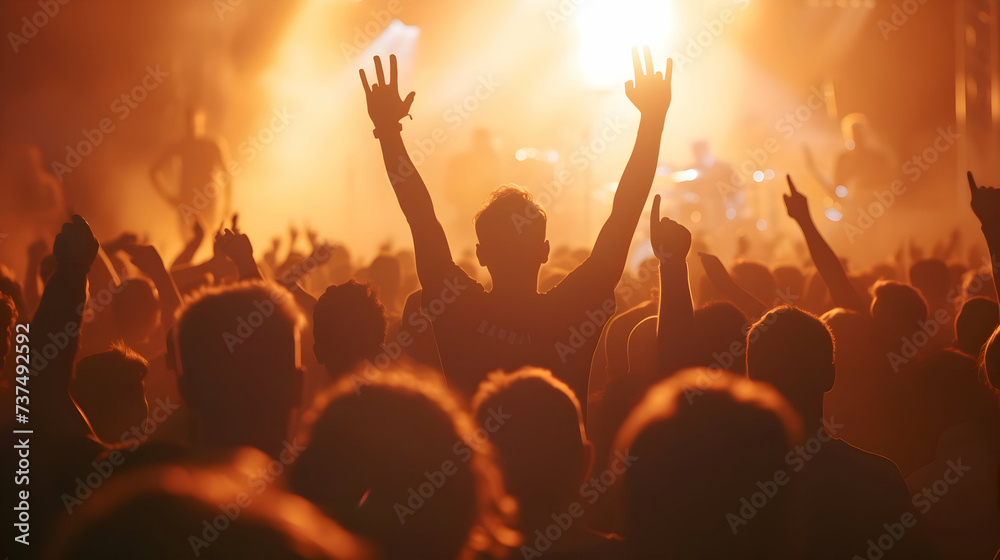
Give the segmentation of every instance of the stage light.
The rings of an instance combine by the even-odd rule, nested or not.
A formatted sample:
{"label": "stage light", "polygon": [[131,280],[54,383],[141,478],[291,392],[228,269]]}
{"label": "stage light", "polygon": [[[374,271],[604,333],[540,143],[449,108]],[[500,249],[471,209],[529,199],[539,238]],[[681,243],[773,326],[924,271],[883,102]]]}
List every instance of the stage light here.
{"label": "stage light", "polygon": [[652,50],[655,70],[663,72],[666,59],[667,38],[673,27],[673,12],[669,1],[663,0],[619,0],[615,2],[605,1],[593,1],[581,6],[576,16],[576,23],[580,36],[580,63],[587,85],[600,89],[618,88],[626,81],[633,78],[633,72],[629,57],[631,46],[649,45]]}
{"label": "stage light", "polygon": [[758,220],[756,224],[756,228],[760,231],[764,231],[767,227],[767,223],[765,220],[761,219],[759,220]]}
{"label": "stage light", "polygon": [[843,185],[838,185],[835,190],[835,193],[837,197],[842,198],[846,197],[848,193],[848,189]]}
{"label": "stage light", "polygon": [[696,169],[686,169],[688,170],[677,171],[671,175],[671,179],[675,182],[685,182],[694,180],[698,178],[699,174]]}
{"label": "stage light", "polygon": [[772,169],[766,169],[764,173],[764,179],[766,180],[770,180],[774,178],[775,174],[774,170]]}
{"label": "stage light", "polygon": [[754,172],[752,176],[754,181],[759,183],[763,181],[765,176],[764,172],[763,172],[759,170]]}
{"label": "stage light", "polygon": [[546,154],[546,159],[549,163],[553,163],[558,162],[559,158],[559,153],[554,150],[549,150]]}
{"label": "stage light", "polygon": [[832,221],[836,222],[842,220],[843,214],[835,208],[831,207],[826,209],[825,212],[826,217]]}
{"label": "stage light", "polygon": [[854,150],[856,146],[856,142],[852,139],[847,139],[845,142],[845,148],[849,151],[850,151]]}
{"label": "stage light", "polygon": [[515,159],[518,161],[524,161],[527,157],[527,150],[523,148],[519,149],[515,152]]}
{"label": "stage light", "polygon": [[736,218],[737,214],[737,212],[735,208],[730,208],[726,210],[725,215],[727,219],[732,220]]}

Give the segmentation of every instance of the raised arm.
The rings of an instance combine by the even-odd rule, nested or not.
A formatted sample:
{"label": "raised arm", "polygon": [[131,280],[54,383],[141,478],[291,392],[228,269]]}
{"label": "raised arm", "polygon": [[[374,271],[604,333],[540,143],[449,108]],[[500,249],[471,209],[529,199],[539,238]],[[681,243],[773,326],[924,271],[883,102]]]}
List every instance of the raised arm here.
{"label": "raised arm", "polygon": [[989,187],[978,187],[971,171],[968,171],[967,176],[971,194],[971,207],[979,221],[989,249],[991,265],[995,294],[1000,292],[997,286],[997,277],[1000,264],[998,253],[1000,249],[1000,189]]}
{"label": "raised arm", "polygon": [[32,357],[32,394],[37,396],[37,402],[46,404],[44,414],[35,414],[42,421],[45,439],[88,435],[91,430],[70,397],[69,388],[76,354],[83,311],[87,298],[87,274],[97,255],[99,244],[86,221],[80,215],[74,215],[71,222],[64,224],[54,243],[53,253],[57,263],[55,270],[46,285],[30,327],[31,339],[37,346]]}
{"label": "raised arm", "polygon": [[707,277],[728,299],[754,321],[760,318],[768,311],[768,307],[757,299],[736,282],[732,278],[722,262],[717,256],[702,252],[698,252]]}
{"label": "raised arm", "polygon": [[694,313],[686,258],[690,250],[692,239],[690,231],[682,225],[668,218],[660,218],[660,195],[655,195],[650,218],[650,239],[653,251],[660,264],[660,297],[656,331],[658,364],[663,375],[693,365],[690,354],[694,329]]}
{"label": "raised arm", "polygon": [[452,262],[450,249],[444,230],[436,215],[429,192],[407,152],[401,137],[402,125],[399,121],[408,114],[415,95],[412,91],[403,100],[399,94],[397,75],[397,64],[395,55],[390,55],[390,76],[387,82],[379,56],[374,57],[377,82],[370,85],[363,69],[359,71],[366,95],[368,111],[374,125],[374,135],[380,142],[385,168],[401,209],[409,225],[413,242],[418,275],[424,287],[436,280],[438,269]]}
{"label": "raised arm", "polygon": [[130,256],[132,264],[152,281],[157,290],[161,309],[161,324],[164,332],[172,328],[175,317],[182,304],[180,294],[172,278],[166,269],[159,253],[154,246],[135,244],[121,248],[124,252]]}
{"label": "raised arm", "polygon": [[819,273],[827,285],[834,305],[855,311],[867,315],[869,310],[863,299],[853,287],[838,257],[817,229],[809,213],[807,197],[798,192],[789,174],[787,177],[790,193],[783,196],[788,215],[797,222],[803,233],[812,259]]}
{"label": "raised arm", "polygon": [[204,239],[204,229],[199,218],[195,218],[193,226],[193,237],[185,246],[179,255],[175,258],[170,267],[171,271],[190,263]]}
{"label": "raised arm", "polygon": [[618,185],[613,202],[611,214],[602,228],[586,265],[590,268],[588,276],[613,287],[619,281],[626,262],[630,245],[653,181],[659,152],[665,117],[671,101],[671,89],[672,59],[667,60],[665,73],[655,72],[649,47],[644,47],[645,73],[640,60],[638,48],[633,47],[632,53],[635,79],[625,83],[625,94],[641,114],[635,145]]}

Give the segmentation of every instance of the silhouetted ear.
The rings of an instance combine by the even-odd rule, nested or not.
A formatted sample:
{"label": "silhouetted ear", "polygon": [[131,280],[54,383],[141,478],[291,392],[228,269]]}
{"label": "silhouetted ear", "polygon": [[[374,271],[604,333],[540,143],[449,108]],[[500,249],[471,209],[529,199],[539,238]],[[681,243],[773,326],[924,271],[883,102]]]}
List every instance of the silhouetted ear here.
{"label": "silhouetted ear", "polygon": [[476,245],[476,255],[479,262],[480,266],[484,267],[488,266],[483,254],[483,250],[480,244],[478,242]]}
{"label": "silhouetted ear", "polygon": [[834,363],[831,363],[825,367],[820,380],[822,385],[822,389],[824,393],[831,391],[835,383],[836,371]]}

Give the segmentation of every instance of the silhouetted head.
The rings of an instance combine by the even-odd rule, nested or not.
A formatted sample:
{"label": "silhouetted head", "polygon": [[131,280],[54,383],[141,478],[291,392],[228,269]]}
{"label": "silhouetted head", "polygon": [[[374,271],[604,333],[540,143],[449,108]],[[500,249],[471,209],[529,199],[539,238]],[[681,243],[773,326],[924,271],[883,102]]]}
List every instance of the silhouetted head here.
{"label": "silhouetted head", "polygon": [[745,358],[746,330],[748,326],[748,319],[742,311],[730,302],[712,302],[695,310],[693,338],[696,346],[697,365],[707,367],[714,365],[720,369],[726,369],[742,375],[746,370]]}
{"label": "silhouetted head", "polygon": [[554,378],[550,372],[535,368],[525,368],[513,374],[495,373],[482,382],[472,402],[476,422],[497,449],[507,491],[521,504],[521,518],[529,523],[542,521],[544,526],[551,522],[551,513],[565,508],[579,497],[579,486],[587,478],[593,459],[592,448],[586,437],[581,409],[578,399],[566,384]]}
{"label": "silhouetted head", "polygon": [[996,302],[984,297],[974,297],[964,303],[956,319],[955,326],[956,341],[955,345],[957,349],[974,358],[978,359],[986,343],[998,325],[998,318],[1000,318],[1000,308]]}
{"label": "silhouetted head", "polygon": [[909,270],[910,283],[922,294],[927,301],[944,302],[950,289],[954,286],[949,269],[945,262],[939,259],[922,259],[915,262]]}
{"label": "silhouetted head", "polygon": [[485,205],[474,218],[478,242],[476,252],[480,264],[488,269],[496,282],[498,273],[501,277],[507,274],[537,274],[539,267],[548,260],[549,244],[545,238],[547,218],[545,212],[527,191],[515,185],[504,185],[493,192]]}
{"label": "silhouetted head", "polygon": [[264,558],[280,560],[359,560],[375,557],[372,548],[327,518],[308,501],[280,490],[261,473],[267,473],[274,461],[257,450],[243,448],[233,454],[232,460],[221,464],[159,466],[118,473],[105,482],[100,491],[81,505],[68,517],[65,529],[57,534],[50,558],[141,558],[151,560],[172,560],[183,558],[225,560],[239,558]]}
{"label": "silhouetted head", "polygon": [[398,301],[401,279],[401,269],[399,260],[393,256],[385,255],[380,255],[374,259],[369,267],[368,271],[372,281],[378,286],[380,297],[384,298],[387,303],[393,306],[398,305]]}
{"label": "silhouetted head", "polygon": [[273,455],[280,451],[286,433],[291,410],[298,404],[301,390],[301,372],[299,368],[299,331],[301,315],[290,294],[279,286],[261,281],[247,281],[225,287],[205,290],[185,307],[176,325],[176,351],[179,369],[179,387],[184,400],[201,420],[207,443],[216,446],[247,445],[257,447]]}
{"label": "silhouetted head", "polygon": [[185,131],[188,137],[195,138],[200,138],[204,136],[206,131],[206,115],[203,107],[192,105],[185,108]]}
{"label": "silhouetted head", "polygon": [[[777,289],[780,295],[790,296],[794,302],[794,298],[801,297],[804,293],[806,279],[804,274],[799,268],[792,266],[780,266],[774,269],[773,274]],[[764,302],[766,306],[771,302]]]}
{"label": "silhouetted head", "polygon": [[381,352],[387,329],[386,311],[371,285],[351,280],[338,286],[330,286],[318,300],[313,311],[313,322],[314,352],[318,362],[324,366],[329,374],[336,377],[349,371],[365,360],[373,360]]}
{"label": "silhouetted head", "polygon": [[111,308],[118,335],[128,342],[133,344],[146,340],[155,329],[160,320],[161,308],[157,292],[152,283],[147,279],[139,277],[123,280],[118,292],[113,294]]}
{"label": "silhouetted head", "polygon": [[735,263],[731,268],[731,273],[734,280],[766,306],[771,306],[778,296],[775,279],[768,267],[760,262],[748,260],[742,260]]}
{"label": "silhouetted head", "polygon": [[475,525],[485,523],[484,508],[502,485],[493,463],[489,442],[477,435],[470,419],[440,382],[394,371],[385,371],[373,377],[344,378],[320,395],[306,418],[308,436],[307,445],[292,469],[289,481],[292,490],[313,502],[341,525],[382,547],[390,558],[420,557],[453,560],[466,545]]}
{"label": "silhouetted head", "polygon": [[909,285],[893,281],[879,281],[873,287],[873,298],[871,306],[871,312],[873,323],[873,332],[889,340],[896,342],[900,336],[909,336],[919,327],[917,322],[926,320],[928,311],[927,304],[919,292]]}
{"label": "silhouetted head", "polygon": [[[778,472],[787,471],[784,455],[802,439],[802,428],[794,411],[778,392],[766,385],[717,370],[693,369],[684,371],[652,387],[622,425],[614,446],[619,456],[634,458],[624,472],[624,529],[632,558],[674,558],[697,559],[734,558],[788,558],[788,491],[773,482]],[[778,490],[750,520],[740,514],[741,499],[750,500],[768,481]]]}
{"label": "silhouetted head", "polygon": [[5,294],[0,293],[0,371],[2,371],[6,363],[6,359],[11,347],[11,341],[17,318],[17,311],[13,299]]}
{"label": "silhouetted head", "polygon": [[912,377],[913,383],[918,390],[917,397],[920,404],[919,412],[921,419],[927,422],[931,429],[929,441],[936,444],[941,432],[951,427],[967,422],[985,418],[984,414],[997,410],[992,390],[980,381],[976,360],[965,354],[951,350],[944,350],[933,354],[917,365]]}
{"label": "silhouetted head", "polygon": [[120,342],[107,351],[83,357],[77,362],[70,386],[70,394],[83,413],[94,432],[102,441],[114,444],[121,442],[124,435],[136,428],[144,430],[148,412],[143,380],[148,370],[148,363],[142,356]]}
{"label": "silhouetted head", "polygon": [[[833,387],[835,376],[833,338],[827,326],[816,317],[804,311],[783,305],[768,312],[749,331],[747,337],[747,374],[751,380],[770,383],[803,414],[815,412],[805,408],[822,402],[822,395]],[[821,420],[809,417],[804,419],[807,424]]]}
{"label": "silhouetted head", "polygon": [[656,337],[657,317],[648,317],[637,323],[629,335],[627,347],[628,367],[629,376],[646,377],[658,377],[659,367],[657,356],[657,342]]}

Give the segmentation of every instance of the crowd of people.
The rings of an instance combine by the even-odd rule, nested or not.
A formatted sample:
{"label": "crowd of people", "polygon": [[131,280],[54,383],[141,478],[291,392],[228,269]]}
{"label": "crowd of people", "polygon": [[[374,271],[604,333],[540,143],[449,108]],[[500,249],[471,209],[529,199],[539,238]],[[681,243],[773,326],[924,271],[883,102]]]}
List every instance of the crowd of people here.
{"label": "crowd of people", "polygon": [[[413,251],[387,251],[360,267],[345,246],[325,242],[312,230],[255,249],[236,216],[214,236],[210,259],[195,262],[207,231],[194,219],[186,248],[170,262],[133,232],[100,244],[83,216],[72,215],[50,245],[31,244],[26,270],[0,278],[0,355],[6,423],[13,422],[15,404],[30,404],[29,436],[13,432],[7,450],[30,447],[30,483],[8,481],[11,496],[26,488],[30,513],[4,523],[10,553],[49,558],[624,559],[992,559],[1000,549],[1000,319],[995,282],[1000,241],[1000,190],[970,184],[972,214],[979,220],[990,254],[968,264],[943,254],[898,256],[864,271],[852,271],[824,240],[791,176],[783,203],[805,239],[800,262],[773,264],[741,259],[727,267],[682,224],[660,215],[660,196],[654,197],[649,227],[653,259],[628,269],[630,246],[649,196],[671,97],[671,60],[658,72],[648,48],[633,51],[634,75],[624,92],[641,114],[635,145],[615,193],[610,215],[590,250],[549,246],[546,211],[516,184],[501,185],[475,217],[477,263],[456,261],[425,184],[408,154],[400,131],[415,94],[399,95],[396,60],[375,58],[375,81],[360,73],[388,178],[412,233]],[[704,274],[691,278],[687,261],[696,255]],[[9,472],[16,471],[20,455],[8,452]]]}

